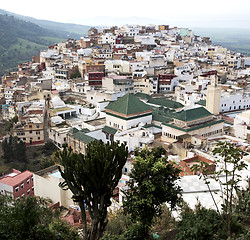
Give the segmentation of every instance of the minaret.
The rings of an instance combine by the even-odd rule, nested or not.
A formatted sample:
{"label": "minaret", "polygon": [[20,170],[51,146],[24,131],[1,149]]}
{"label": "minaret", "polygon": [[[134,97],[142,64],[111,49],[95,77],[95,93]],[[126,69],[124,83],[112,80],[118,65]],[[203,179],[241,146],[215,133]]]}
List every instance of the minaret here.
{"label": "minaret", "polygon": [[207,91],[206,106],[207,110],[211,112],[212,114],[217,115],[220,113],[220,105],[221,91],[221,87],[218,86],[218,77],[216,76],[211,76],[213,77],[211,80],[211,85],[208,85],[207,87]]}

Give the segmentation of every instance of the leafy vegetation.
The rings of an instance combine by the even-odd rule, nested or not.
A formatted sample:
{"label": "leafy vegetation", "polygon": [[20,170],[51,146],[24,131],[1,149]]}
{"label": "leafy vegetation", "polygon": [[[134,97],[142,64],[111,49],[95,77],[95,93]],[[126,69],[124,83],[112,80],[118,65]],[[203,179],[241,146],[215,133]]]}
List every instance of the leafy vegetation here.
{"label": "leafy vegetation", "polygon": [[18,138],[16,137],[12,137],[11,134],[9,138],[5,138],[2,143],[3,157],[6,163],[15,162],[25,163],[27,162],[26,151],[26,147],[24,142],[22,141],[18,141]]}
{"label": "leafy vegetation", "polygon": [[30,240],[34,239],[41,240],[75,240],[79,239],[77,232],[66,223],[60,220],[57,212],[53,212],[48,208],[46,203],[43,199],[32,197],[24,197],[20,200],[15,200],[10,197],[0,195],[0,235],[2,240],[12,239],[13,240],[24,240],[22,239]]}
{"label": "leafy vegetation", "polygon": [[164,148],[155,148],[150,151],[146,149],[141,150],[136,157],[133,166],[130,176],[130,180],[128,183],[128,189],[125,193],[125,200],[123,204],[125,212],[130,214],[133,221],[141,223],[143,238],[145,239],[148,237],[150,228],[153,224],[153,220],[156,216],[160,216],[162,212],[162,203],[169,203],[173,209],[180,200],[181,191],[180,187],[176,183],[176,181],[179,177],[180,170],[169,163],[166,157],[162,157],[165,153]]}
{"label": "leafy vegetation", "polygon": [[[3,148],[7,146],[4,146],[4,144],[5,140],[1,143],[0,150],[0,174],[10,172],[12,168],[19,169],[17,170],[23,171],[28,170],[32,172],[35,172],[53,165],[55,164],[55,156],[54,156],[57,149],[53,143],[49,143],[44,145],[27,147],[28,149],[29,150],[26,149],[25,153],[11,161],[7,161],[4,157],[4,153]],[[26,157],[26,161],[21,161],[18,159]],[[14,156],[13,155],[8,153],[7,152],[7,156],[10,155]],[[15,155],[19,153],[14,153],[14,155]],[[25,147],[26,148],[24,144],[23,147]]]}
{"label": "leafy vegetation", "polygon": [[206,209],[199,205],[198,205],[194,211],[190,209],[185,209],[182,213],[182,219],[178,224],[179,232],[177,235],[176,239],[179,240],[185,239],[186,240],[192,240],[196,239],[203,240],[218,239],[218,232],[222,227],[223,229],[223,224],[221,223],[219,214],[215,211]]}
{"label": "leafy vegetation", "polygon": [[81,75],[78,69],[75,70],[75,71],[71,73],[70,78],[70,79],[79,78],[81,77]]}
{"label": "leafy vegetation", "polygon": [[[217,212],[221,218],[221,221],[225,223],[227,236],[232,238],[232,226],[231,222],[233,221],[233,208],[234,192],[239,190],[239,183],[241,180],[241,176],[238,172],[246,168],[248,166],[242,161],[243,151],[237,148],[232,144],[228,142],[221,142],[219,141],[216,147],[213,151],[213,155],[218,155],[219,159],[215,161],[215,165],[223,164],[223,167],[219,170],[214,172],[210,177],[219,183],[221,187],[222,193],[221,191],[222,205],[222,212],[220,212],[217,203],[215,202],[213,194],[210,188],[210,182],[208,178],[209,171],[208,164],[204,162],[200,162],[200,164],[197,164],[192,167],[192,170],[202,172],[201,176],[204,180],[207,185],[212,198],[217,209]],[[219,176],[225,176],[225,182],[223,182]]]}

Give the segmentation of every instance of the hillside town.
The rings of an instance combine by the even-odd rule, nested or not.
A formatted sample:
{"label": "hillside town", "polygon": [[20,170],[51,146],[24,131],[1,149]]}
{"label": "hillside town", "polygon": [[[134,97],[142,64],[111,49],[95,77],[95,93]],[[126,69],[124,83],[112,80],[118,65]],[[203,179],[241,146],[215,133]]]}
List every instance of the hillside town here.
{"label": "hillside town", "polygon": [[[123,201],[122,189],[126,188],[134,157],[134,152],[139,149],[163,147],[169,160],[180,167],[180,185],[183,190],[183,198],[193,209],[198,198],[202,205],[208,208],[215,208],[205,184],[191,168],[197,160],[208,163],[212,170],[221,166],[213,164],[217,157],[212,152],[218,141],[231,142],[245,153],[243,159],[249,167],[240,173],[242,177],[241,186],[246,186],[249,177],[250,147],[250,57],[230,51],[222,46],[214,45],[209,37],[196,36],[192,30],[164,25],[150,26],[124,25],[124,26],[98,29],[93,27],[88,31],[88,35],[76,40],[72,39],[52,45],[28,62],[19,63],[18,71],[3,75],[0,87],[1,120],[8,121],[17,116],[18,120],[13,125],[13,136],[24,142],[29,148],[51,142],[60,150],[66,143],[74,152],[84,154],[89,143],[96,140],[101,140],[106,143],[115,141],[128,147],[129,156],[123,170],[123,174],[117,187],[112,207],[119,208]],[[29,195],[33,195],[51,199],[53,204],[57,204],[71,210],[64,218],[75,225],[79,225],[79,221],[72,212],[78,209],[74,204],[70,190],[64,191],[57,185],[63,180],[57,166],[55,165],[35,172],[14,170],[0,177],[0,194],[10,194],[16,199]],[[211,180],[213,192],[220,192],[219,186]],[[7,136],[1,136],[2,140]]]}

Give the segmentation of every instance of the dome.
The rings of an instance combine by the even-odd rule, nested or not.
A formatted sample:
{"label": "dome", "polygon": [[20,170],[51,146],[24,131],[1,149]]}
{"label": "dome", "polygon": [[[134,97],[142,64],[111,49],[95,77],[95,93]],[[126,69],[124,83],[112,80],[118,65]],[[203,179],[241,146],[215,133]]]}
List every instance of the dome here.
{"label": "dome", "polygon": [[52,101],[52,104],[54,108],[61,108],[66,107],[66,104],[59,98],[61,97],[56,96],[54,97],[53,97],[51,101]]}

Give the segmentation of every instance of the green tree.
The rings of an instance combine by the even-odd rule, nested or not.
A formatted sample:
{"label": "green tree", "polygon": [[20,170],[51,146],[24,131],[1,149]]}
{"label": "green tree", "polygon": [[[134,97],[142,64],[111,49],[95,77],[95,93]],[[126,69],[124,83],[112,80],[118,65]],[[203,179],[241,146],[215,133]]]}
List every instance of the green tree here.
{"label": "green tree", "polygon": [[170,204],[171,208],[174,208],[180,199],[181,189],[176,183],[176,181],[179,177],[180,170],[168,162],[167,158],[163,156],[166,151],[162,148],[155,148],[151,151],[144,149],[139,153],[133,164],[133,168],[130,175],[130,180],[128,184],[128,190],[124,192],[125,196],[124,206],[125,213],[130,213],[132,221],[139,221],[142,227],[143,233],[142,239],[147,238],[154,218],[162,213],[162,209],[161,205],[166,202]]}
{"label": "green tree", "polygon": [[25,163],[27,162],[26,151],[26,146],[24,142],[22,141],[18,141],[18,138],[16,137],[12,137],[12,135],[11,134],[9,138],[5,138],[3,142],[2,141],[3,158],[4,158],[6,163],[13,162],[18,162]]}
{"label": "green tree", "polygon": [[13,147],[14,155],[14,159],[16,159],[16,161],[23,163],[27,163],[26,148],[26,146],[24,142],[22,141],[17,141],[17,138],[16,137],[14,138],[16,141],[14,141]]}
{"label": "green tree", "polygon": [[81,75],[78,69],[74,70],[70,75],[70,79],[76,78],[80,78],[81,76]]}
{"label": "green tree", "polygon": [[[219,141],[216,147],[212,153],[218,157],[215,161],[215,165],[223,164],[220,170],[214,172],[212,176],[210,171],[209,173],[208,163],[201,162],[193,166],[192,169],[194,171],[199,171],[202,173],[201,176],[207,185],[210,193],[212,197],[217,210],[221,217],[221,221],[224,221],[226,225],[226,232],[228,237],[232,237],[232,233],[231,229],[232,225],[231,220],[232,222],[232,213],[233,209],[234,193],[239,192],[239,183],[241,179],[240,171],[246,168],[247,166],[242,159],[244,152],[236,147],[232,144],[228,142],[221,142]],[[214,199],[213,193],[210,188],[210,183],[209,178],[213,179],[219,183],[221,187],[221,196],[223,204],[222,205],[222,212],[220,212],[217,204]],[[225,176],[225,183],[221,180],[220,176]]]}
{"label": "green tree", "polygon": [[222,239],[221,236],[218,236],[218,231],[222,231],[220,230],[223,229],[223,225],[220,219],[219,213],[213,210],[207,209],[206,209],[199,204],[198,203],[195,210],[188,209],[188,211],[183,211],[182,213],[181,220],[178,224],[178,228],[179,232],[176,237],[176,240],[183,240],[181,239],[190,240],[205,240]]}
{"label": "green tree", "polygon": [[12,140],[12,136],[8,137],[10,138],[5,138],[2,143],[1,146],[2,146],[3,156],[2,156],[6,163],[10,162],[13,158],[13,151]]}
{"label": "green tree", "polygon": [[[71,148],[64,147],[63,151],[58,151],[56,155],[63,168],[64,169],[58,168],[65,181],[60,186],[64,189],[70,189],[73,194],[73,198],[79,205],[81,209],[83,223],[84,239],[92,240],[99,239],[103,234],[107,221],[107,209],[111,204],[110,198],[112,197],[114,188],[116,187],[122,174],[122,169],[126,161],[128,153],[127,149],[123,143],[120,147],[116,142],[106,144],[101,141],[92,141],[87,146],[85,155],[73,153]],[[86,206],[91,219],[91,228],[87,230],[85,207]]]}
{"label": "green tree", "polygon": [[47,141],[49,142],[46,142],[42,149],[42,153],[46,155],[47,156],[51,156],[52,154],[53,153],[57,151],[58,149],[55,144],[51,141]]}
{"label": "green tree", "polygon": [[72,229],[69,225],[59,219],[57,213],[53,212],[48,208],[46,203],[43,199],[35,197],[25,197],[20,200],[15,200],[10,197],[0,195],[0,235],[1,240],[5,240],[9,239],[14,240],[34,240],[32,239],[41,240],[73,240],[80,239],[76,231]]}

